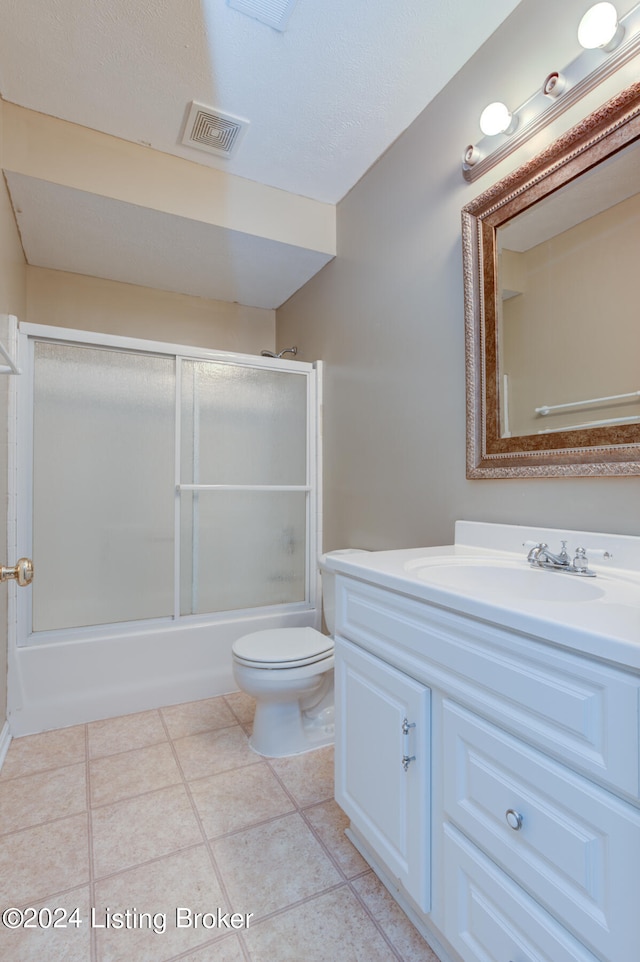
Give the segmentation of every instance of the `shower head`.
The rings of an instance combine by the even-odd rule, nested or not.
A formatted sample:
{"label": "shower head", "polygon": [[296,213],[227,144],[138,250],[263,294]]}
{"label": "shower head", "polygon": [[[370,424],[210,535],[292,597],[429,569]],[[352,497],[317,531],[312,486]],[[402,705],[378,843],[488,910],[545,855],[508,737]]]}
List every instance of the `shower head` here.
{"label": "shower head", "polygon": [[282,350],[280,353],[275,353],[268,350],[261,350],[261,356],[276,358],[282,358],[286,354],[297,355],[297,347],[293,346],[292,348]]}

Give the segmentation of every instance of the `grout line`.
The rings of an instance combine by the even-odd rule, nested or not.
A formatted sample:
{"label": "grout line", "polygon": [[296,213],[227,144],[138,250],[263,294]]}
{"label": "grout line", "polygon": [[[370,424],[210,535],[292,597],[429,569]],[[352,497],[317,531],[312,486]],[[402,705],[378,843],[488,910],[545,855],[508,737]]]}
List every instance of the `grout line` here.
{"label": "grout line", "polygon": [[73,761],[64,762],[63,764],[50,766],[40,769],[25,772],[21,772],[14,775],[7,775],[0,777],[0,787],[22,778],[28,778],[34,776],[38,776],[50,774],[64,768],[74,767],[74,765],[83,764],[86,760],[86,754],[82,754],[84,755]]}
{"label": "grout line", "polygon": [[89,761],[93,763],[104,761],[108,759],[120,757],[124,755],[131,754],[137,751],[156,748],[167,743],[165,739],[161,741],[153,742],[147,744],[138,746],[131,748],[124,749],[120,751],[97,755],[90,755]]}
{"label": "grout line", "polygon": [[229,894],[214,856],[213,850],[205,831],[203,823],[199,813],[187,779],[185,774],[173,741],[170,736],[166,720],[162,716],[162,722],[168,735],[171,748],[177,766],[182,778],[182,783],[185,790],[195,819],[203,841],[208,853],[210,862],[227,905],[231,908],[231,902]]}
{"label": "grout line", "polygon": [[12,830],[1,835],[0,840],[6,840],[12,837],[37,830],[46,826],[53,826],[57,824],[83,815],[87,815],[87,811],[83,809],[72,813],[59,816]]}
{"label": "grout line", "polygon": [[[352,883],[355,879],[349,881],[348,885],[350,890],[366,914],[371,920],[377,930],[391,950],[394,958],[400,962],[404,962],[404,958],[399,949],[393,943],[391,939],[384,930],[379,922],[376,914],[368,906],[365,901]],[[373,875],[377,879],[374,872],[371,868],[367,874]],[[407,917],[407,925],[413,925],[408,918]],[[363,878],[362,874],[359,878]]]}
{"label": "grout line", "polygon": [[[166,720],[161,712],[161,720],[167,734],[175,761],[182,778],[184,787],[207,852],[209,860],[220,887],[223,899],[231,911],[232,905],[230,895],[214,855],[212,844],[208,838],[187,778],[182,765],[172,737],[171,737]],[[238,934],[238,942],[246,962],[251,962],[249,953],[239,932]],[[183,953],[181,958],[188,958],[193,953]],[[218,939],[206,944],[215,944],[221,940]],[[235,713],[231,710],[235,717]]]}
{"label": "grout line", "polygon": [[[93,826],[91,800],[91,784],[90,761],[89,733],[88,725],[85,725],[85,748],[86,770],[86,792],[87,814],[89,868],[89,898],[90,906],[96,906],[95,879],[93,837]],[[98,953],[97,946],[97,935],[94,929],[91,927],[90,940],[90,954],[91,962],[97,962]]]}
{"label": "grout line", "polygon": [[91,812],[97,812],[109,807],[121,804],[176,787],[182,784],[182,778],[162,785],[118,798],[113,799],[112,801],[102,802],[91,806]]}
{"label": "grout line", "polygon": [[217,771],[202,775],[197,776],[193,778],[187,778],[186,774],[184,777],[189,784],[202,781],[211,778],[226,774],[230,772],[237,771],[252,767],[260,763],[260,757],[256,755],[256,761],[251,761]]}
{"label": "grout line", "polygon": [[[215,937],[192,948],[184,951],[163,961],[164,962],[181,962],[181,960],[191,960],[201,955],[202,962],[206,962],[209,957],[204,955],[205,950],[213,948],[228,941],[231,942],[234,938],[238,938],[239,933],[229,933]],[[246,962],[251,962],[250,955],[243,953]]]}
{"label": "grout line", "polygon": [[182,847],[144,860],[140,862],[136,862],[130,865],[126,865],[104,875],[97,875],[95,880],[98,885],[141,868],[144,868],[154,864],[195,849],[201,847],[202,842],[198,841]]}

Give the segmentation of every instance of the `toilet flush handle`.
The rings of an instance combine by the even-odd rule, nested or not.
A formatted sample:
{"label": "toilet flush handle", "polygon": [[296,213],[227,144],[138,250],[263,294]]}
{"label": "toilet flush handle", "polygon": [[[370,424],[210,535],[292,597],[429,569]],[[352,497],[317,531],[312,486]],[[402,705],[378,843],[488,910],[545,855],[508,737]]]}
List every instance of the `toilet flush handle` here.
{"label": "toilet flush handle", "polygon": [[32,560],[27,558],[22,558],[13,566],[0,566],[0,582],[11,580],[16,580],[19,586],[23,587],[29,585],[33,579],[34,573],[34,568]]}

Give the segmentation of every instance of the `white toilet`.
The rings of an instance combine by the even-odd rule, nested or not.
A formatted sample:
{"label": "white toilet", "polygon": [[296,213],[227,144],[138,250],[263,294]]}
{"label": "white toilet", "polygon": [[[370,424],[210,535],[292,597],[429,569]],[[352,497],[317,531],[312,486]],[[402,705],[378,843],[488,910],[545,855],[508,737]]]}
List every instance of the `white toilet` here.
{"label": "white toilet", "polygon": [[[334,694],[333,690],[335,585],[334,574],[324,565],[325,554],[320,561],[325,622],[332,636],[325,635],[311,627],[271,629],[251,633],[238,638],[232,646],[234,677],[239,688],[256,699],[256,709],[250,745],[258,753],[272,758],[297,754],[332,743],[334,739]],[[358,549],[345,549],[332,554],[358,553]]]}

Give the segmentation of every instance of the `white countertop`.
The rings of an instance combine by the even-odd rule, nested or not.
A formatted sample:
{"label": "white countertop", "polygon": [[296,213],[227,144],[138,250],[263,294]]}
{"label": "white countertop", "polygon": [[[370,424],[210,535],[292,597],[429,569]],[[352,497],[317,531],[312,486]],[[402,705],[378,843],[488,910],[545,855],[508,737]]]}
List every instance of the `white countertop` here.
{"label": "white countertop", "polygon": [[[640,537],[469,522],[456,522],[456,544],[434,547],[401,549],[355,554],[326,556],[325,563],[333,570],[414,598],[560,645],[569,649],[640,671]],[[533,569],[528,563],[526,541],[545,542],[554,553],[559,553],[561,540],[566,540],[570,556],[579,546],[610,552],[614,557],[607,561],[595,555],[589,559],[589,567],[596,572],[596,577],[587,579],[560,571]],[[456,566],[464,565],[465,560],[490,565],[483,582],[491,586],[469,591],[429,582],[429,571],[438,571],[438,560]],[[552,600],[529,597],[500,588],[501,571],[506,569],[525,572],[523,584],[529,575],[536,579],[564,579],[553,583],[540,581],[536,585],[551,588]],[[579,586],[569,582],[587,582],[584,600]],[[568,598],[577,594],[579,600],[564,600],[564,585]]]}

